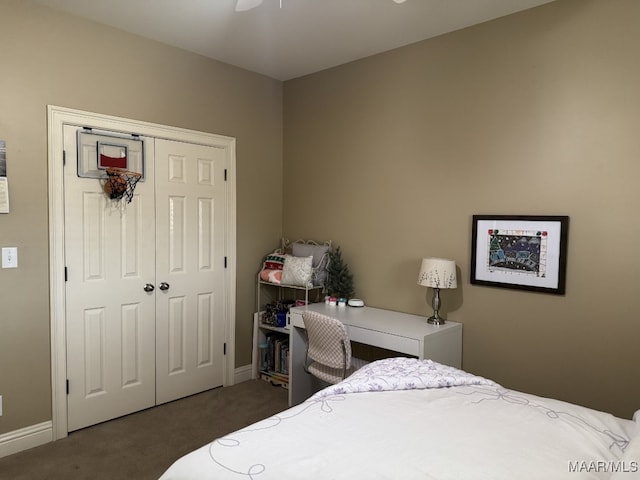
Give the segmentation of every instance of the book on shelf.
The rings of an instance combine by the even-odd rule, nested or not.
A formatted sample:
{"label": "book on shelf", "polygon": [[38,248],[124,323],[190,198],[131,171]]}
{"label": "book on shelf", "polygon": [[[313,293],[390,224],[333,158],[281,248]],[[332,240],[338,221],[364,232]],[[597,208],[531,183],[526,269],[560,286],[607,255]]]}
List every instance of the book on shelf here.
{"label": "book on shelf", "polygon": [[278,385],[288,389],[288,383],[289,385],[288,377],[281,377],[268,372],[261,372],[260,378],[265,381],[267,381],[275,385]]}
{"label": "book on shelf", "polygon": [[275,332],[270,332],[265,337],[266,358],[264,360],[261,365],[261,369],[266,371],[288,374],[289,366],[289,339],[288,335]]}
{"label": "book on shelf", "polygon": [[279,372],[271,371],[267,371],[269,372],[264,372],[273,378],[275,378],[279,379],[283,381],[288,381],[288,375]]}

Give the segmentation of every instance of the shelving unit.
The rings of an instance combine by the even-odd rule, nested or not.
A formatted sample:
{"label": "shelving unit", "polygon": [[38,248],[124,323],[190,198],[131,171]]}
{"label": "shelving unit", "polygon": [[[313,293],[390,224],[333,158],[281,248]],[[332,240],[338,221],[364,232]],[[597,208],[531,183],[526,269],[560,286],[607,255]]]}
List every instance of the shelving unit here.
{"label": "shelving unit", "polygon": [[[288,388],[289,381],[288,376],[290,362],[288,355],[289,327],[289,314],[280,326],[269,325],[263,321],[264,307],[263,303],[262,288],[276,288],[274,299],[279,301],[284,300],[287,289],[294,292],[294,300],[302,299],[300,294],[304,291],[304,301],[308,305],[310,292],[315,292],[317,297],[321,290],[322,286],[305,287],[278,284],[262,281],[258,273],[256,284],[256,307],[254,315],[254,321],[252,363],[252,379],[261,378],[274,384]],[[263,362],[264,358],[265,348],[267,355],[267,360]]]}
{"label": "shelving unit", "polygon": [[254,313],[253,371],[252,378],[260,378],[270,382],[275,385],[279,385],[288,388],[289,378],[289,328],[271,326],[262,322],[262,317],[263,311]]}
{"label": "shelving unit", "polygon": [[259,273],[257,277],[256,298],[256,311],[260,311],[264,306],[261,300],[261,291],[263,287],[270,287],[276,289],[276,300],[284,300],[284,291],[289,290],[297,292],[304,292],[304,300],[307,305],[309,302],[309,292],[316,292],[316,297],[315,302],[319,301],[318,296],[323,286],[302,287],[300,286],[277,284],[268,282],[261,280]]}

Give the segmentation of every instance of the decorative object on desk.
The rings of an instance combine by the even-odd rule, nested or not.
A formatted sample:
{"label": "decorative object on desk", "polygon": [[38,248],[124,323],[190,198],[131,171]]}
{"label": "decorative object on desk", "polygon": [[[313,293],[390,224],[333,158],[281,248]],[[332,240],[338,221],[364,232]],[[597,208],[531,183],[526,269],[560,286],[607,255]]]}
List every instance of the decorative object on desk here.
{"label": "decorative object on desk", "polygon": [[365,305],[363,300],[361,299],[353,298],[348,300],[348,305],[351,307],[364,307]]}
{"label": "decorative object on desk", "polygon": [[450,289],[457,288],[456,266],[454,261],[440,258],[423,258],[417,283],[422,286],[434,288],[434,292],[432,300],[433,315],[426,320],[431,324],[440,325],[445,323],[445,319],[439,316],[440,304],[440,289]]}
{"label": "decorative object on desk", "polygon": [[346,307],[347,303],[347,299],[343,297],[342,297],[338,299],[338,306],[342,307]]}
{"label": "decorative object on desk", "polygon": [[350,298],[354,293],[353,276],[349,269],[348,265],[343,261],[341,248],[337,247],[329,256],[329,264],[327,270],[328,271],[327,286],[328,293],[339,298]]}
{"label": "decorative object on desk", "polygon": [[520,216],[498,215],[473,215],[470,282],[474,284],[535,291],[556,294],[565,294],[566,260],[569,216]]}

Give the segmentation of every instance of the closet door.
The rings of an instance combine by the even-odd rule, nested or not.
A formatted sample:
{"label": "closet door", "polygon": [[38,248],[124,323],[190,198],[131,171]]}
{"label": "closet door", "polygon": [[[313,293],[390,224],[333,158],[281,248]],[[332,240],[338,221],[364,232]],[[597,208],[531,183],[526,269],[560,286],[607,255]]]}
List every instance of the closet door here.
{"label": "closet door", "polygon": [[[67,280],[65,284],[68,394],[68,432],[152,406],[155,402],[155,293],[144,291],[144,284],[155,284],[155,240],[154,175],[153,162],[147,162],[144,182],[138,183],[132,202],[123,207],[110,202],[105,195],[99,178],[78,178],[76,133],[79,127],[64,126],[64,148],[67,160],[64,169],[65,233],[65,260]],[[86,154],[95,158],[95,151]]]}
{"label": "closet door", "polygon": [[156,396],[158,404],[223,385],[223,368],[225,316],[224,296],[226,183],[224,176],[226,164],[225,149],[166,140],[155,139],[156,174],[156,224],[157,280],[156,307]]}
{"label": "closet door", "polygon": [[[226,180],[227,154],[226,149],[150,138],[146,142],[145,179],[137,184],[132,202],[116,204],[107,199],[98,178],[80,178],[77,173],[77,126],[64,126],[64,145],[67,161],[65,168],[65,258],[68,275],[66,287],[67,376],[69,380],[68,411],[68,432],[222,385],[223,379],[225,323],[225,276]],[[95,152],[84,153],[87,158],[95,157]]]}

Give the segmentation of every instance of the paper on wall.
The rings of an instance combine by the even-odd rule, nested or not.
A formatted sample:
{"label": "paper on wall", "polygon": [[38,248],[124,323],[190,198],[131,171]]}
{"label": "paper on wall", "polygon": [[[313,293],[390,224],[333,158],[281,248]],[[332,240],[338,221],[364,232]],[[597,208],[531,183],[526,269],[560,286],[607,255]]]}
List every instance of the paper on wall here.
{"label": "paper on wall", "polygon": [[9,198],[8,185],[8,181],[7,177],[0,177],[0,213],[9,213]]}

